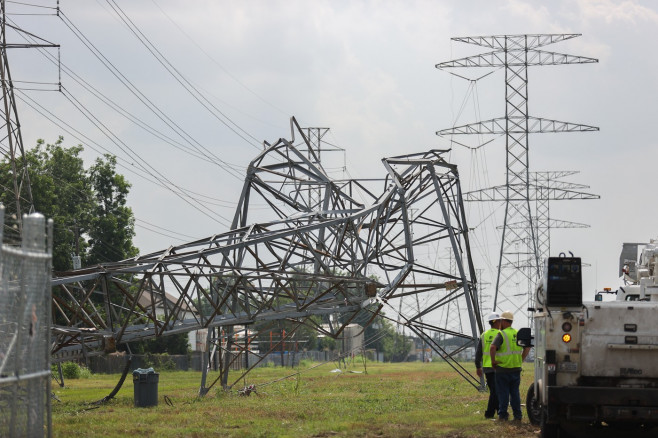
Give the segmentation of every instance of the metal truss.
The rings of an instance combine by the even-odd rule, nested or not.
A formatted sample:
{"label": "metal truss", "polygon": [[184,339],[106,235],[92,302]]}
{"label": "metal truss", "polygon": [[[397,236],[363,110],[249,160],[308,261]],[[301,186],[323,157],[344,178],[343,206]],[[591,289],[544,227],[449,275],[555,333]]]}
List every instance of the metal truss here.
{"label": "metal truss", "polygon": [[[237,330],[257,332],[281,320],[292,326],[270,350],[276,350],[303,325],[339,339],[349,323],[358,319],[370,323],[377,314],[399,320],[477,388],[483,383],[459,365],[453,356],[476,341],[482,328],[459,177],[456,166],[446,162],[440,150],[382,159],[387,176],[379,181],[332,180],[314,155],[314,146],[293,118],[291,122],[292,139],[263,144],[266,148],[250,163],[230,231],[131,259],[70,272],[53,279],[53,356],[55,360],[103,354],[121,343],[208,328],[206,361],[213,357],[212,351],[221,353],[216,378],[208,385],[211,371],[205,365],[199,394],[204,394],[217,382],[230,389],[269,351],[259,351],[259,359],[232,383],[228,381],[228,371],[238,355],[228,353],[249,351],[249,336],[238,346],[233,340]],[[440,323],[441,308],[457,301],[468,316],[467,330],[458,330]],[[455,273],[442,269],[432,256],[449,247],[456,266]],[[443,334],[465,339],[465,346],[450,352],[437,339]]]}
{"label": "metal truss", "polygon": [[[578,171],[545,171],[541,172],[530,172],[530,185],[529,190],[530,200],[535,201],[535,208],[532,223],[534,224],[537,243],[538,259],[542,260],[550,255],[550,230],[558,228],[589,228],[589,225],[575,222],[556,219],[550,217],[550,201],[561,200],[587,200],[600,199],[601,196],[581,191],[589,188],[589,186],[565,181],[561,179],[576,174]],[[464,201],[506,201],[506,186],[498,186],[491,188],[464,193]],[[519,229],[527,227],[527,223],[523,222],[508,223],[508,228]],[[524,193],[519,187],[514,187],[510,193],[514,194]]]}
{"label": "metal truss", "polygon": [[504,134],[506,138],[506,185],[483,190],[468,195],[468,200],[504,200],[506,204],[493,308],[503,305],[512,307],[525,315],[532,293],[532,289],[538,278],[540,269],[540,252],[530,201],[539,197],[569,199],[582,199],[580,194],[561,187],[541,187],[533,186],[529,172],[529,133],[598,131],[598,127],[533,117],[528,112],[528,66],[594,63],[599,61],[592,58],[542,51],[540,47],[580,36],[579,34],[537,34],[532,35],[508,35],[452,38],[454,40],[489,48],[495,51],[436,64],[437,69],[450,69],[464,67],[500,67],[505,69],[505,117],[493,119],[438,131],[438,136],[451,136],[469,134]]}
{"label": "metal truss", "polygon": [[34,212],[31,187],[16,104],[7,51],[9,49],[32,48],[38,47],[45,48],[60,47],[45,41],[38,44],[8,43],[6,37],[6,30],[7,26],[20,33],[28,33],[16,27],[6,23],[6,0],[0,0],[0,80],[2,87],[3,105],[0,105],[0,143],[0,163],[9,164],[12,177],[12,185],[8,187],[2,187],[2,190],[11,193],[12,201],[6,204],[6,213],[9,226],[5,226],[3,241],[14,244],[20,242],[22,233],[22,215]]}

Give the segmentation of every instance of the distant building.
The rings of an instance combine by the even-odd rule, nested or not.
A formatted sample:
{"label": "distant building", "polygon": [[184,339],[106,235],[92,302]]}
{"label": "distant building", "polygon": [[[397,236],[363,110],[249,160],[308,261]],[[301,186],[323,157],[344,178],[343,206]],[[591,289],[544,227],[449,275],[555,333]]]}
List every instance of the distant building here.
{"label": "distant building", "polygon": [[364,349],[364,329],[361,325],[357,324],[348,324],[345,328],[343,332],[342,346],[341,350],[345,353],[352,353],[357,354],[361,353]]}

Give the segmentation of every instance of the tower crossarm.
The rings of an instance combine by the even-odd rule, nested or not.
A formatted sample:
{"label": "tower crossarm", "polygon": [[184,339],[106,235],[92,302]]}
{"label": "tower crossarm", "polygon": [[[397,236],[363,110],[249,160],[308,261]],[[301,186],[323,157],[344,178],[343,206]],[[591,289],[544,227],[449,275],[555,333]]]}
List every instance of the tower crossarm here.
{"label": "tower crossarm", "polygon": [[435,64],[436,69],[462,68],[465,67],[520,67],[575,64],[598,63],[598,59],[589,57],[537,50],[508,49],[506,50],[500,50],[479,54]]}
{"label": "tower crossarm", "polygon": [[531,199],[543,201],[546,200],[583,200],[600,199],[600,195],[598,195],[572,190],[567,190],[559,188],[531,187]]}
{"label": "tower crossarm", "polygon": [[568,221],[556,219],[550,219],[549,224],[550,228],[590,228],[590,225],[571,221]]}
{"label": "tower crossarm", "polygon": [[464,193],[464,201],[506,201],[506,186],[497,186],[491,188],[481,189],[469,192]]}
{"label": "tower crossarm", "polygon": [[543,118],[534,117],[512,116],[507,118],[496,118],[445,129],[436,132],[436,135],[441,136],[472,134],[480,134],[487,135],[513,133],[548,133],[571,132],[582,132],[599,131],[598,127],[582,124],[566,122]]}
{"label": "tower crossarm", "polygon": [[569,176],[571,176],[581,173],[578,171],[535,171],[530,173],[531,181],[552,181]]}
{"label": "tower crossarm", "polygon": [[[571,228],[590,228],[590,225],[585,224],[581,223],[556,219],[550,219],[545,226],[555,229],[556,228],[560,228],[564,229]],[[525,222],[515,222],[507,224],[507,227],[511,229],[523,229],[528,226],[528,223],[524,221]],[[538,223],[538,218],[534,218],[533,223]],[[497,229],[502,229],[502,226],[498,226]]]}
{"label": "tower crossarm", "polygon": [[531,184],[536,186],[539,189],[545,189],[549,190],[553,189],[568,190],[578,190],[589,189],[590,186],[582,184],[573,183],[565,181],[539,181],[532,179]]}
{"label": "tower crossarm", "polygon": [[526,35],[503,35],[485,36],[463,37],[455,37],[450,40],[472,44],[493,49],[503,49],[512,42],[519,46],[519,48],[523,47],[534,48],[548,45],[581,36],[583,34],[530,34]]}
{"label": "tower crossarm", "polygon": [[[520,201],[526,199],[525,194],[523,190],[525,186],[521,184],[512,184],[508,193],[506,185],[476,190],[464,193],[464,201]],[[542,201],[551,200],[572,200],[577,199],[581,200],[592,199],[600,199],[599,195],[553,187],[542,187],[530,186],[528,200],[538,200]]]}

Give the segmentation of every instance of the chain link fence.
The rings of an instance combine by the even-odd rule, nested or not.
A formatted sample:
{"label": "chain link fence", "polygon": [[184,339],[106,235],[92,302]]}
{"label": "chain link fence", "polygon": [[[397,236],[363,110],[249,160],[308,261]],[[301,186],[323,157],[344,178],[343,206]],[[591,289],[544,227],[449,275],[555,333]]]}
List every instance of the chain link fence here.
{"label": "chain link fence", "polygon": [[[0,248],[0,437],[34,437],[51,435],[50,384],[51,380],[50,363],[50,316],[51,296],[50,287],[52,243],[52,220],[47,225],[44,217],[38,213],[24,217],[22,231],[23,239],[20,247],[3,244]],[[4,225],[4,208],[0,204],[0,242],[2,240]]]}

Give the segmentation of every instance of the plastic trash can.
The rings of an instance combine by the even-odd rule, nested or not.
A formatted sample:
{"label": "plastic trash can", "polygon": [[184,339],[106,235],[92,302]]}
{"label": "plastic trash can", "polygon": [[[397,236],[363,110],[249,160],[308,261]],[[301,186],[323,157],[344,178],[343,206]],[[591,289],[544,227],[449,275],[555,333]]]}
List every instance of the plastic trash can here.
{"label": "plastic trash can", "polygon": [[142,369],[138,368],[133,371],[134,395],[134,401],[135,407],[142,407],[157,406],[158,402],[158,388],[159,374],[155,372],[153,368]]}

